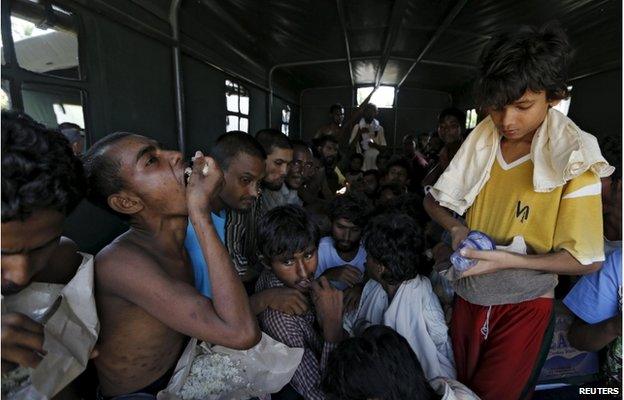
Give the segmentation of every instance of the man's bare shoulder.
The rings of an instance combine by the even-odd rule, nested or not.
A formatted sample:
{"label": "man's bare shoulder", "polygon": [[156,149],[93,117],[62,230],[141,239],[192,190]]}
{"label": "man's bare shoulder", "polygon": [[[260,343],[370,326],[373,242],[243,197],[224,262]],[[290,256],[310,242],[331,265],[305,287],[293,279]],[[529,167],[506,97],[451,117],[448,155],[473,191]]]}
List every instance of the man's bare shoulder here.
{"label": "man's bare shoulder", "polygon": [[98,287],[108,291],[116,292],[134,284],[143,284],[148,283],[153,274],[163,270],[157,259],[150,254],[148,250],[129,239],[126,234],[124,234],[102,249],[95,257],[95,270]]}

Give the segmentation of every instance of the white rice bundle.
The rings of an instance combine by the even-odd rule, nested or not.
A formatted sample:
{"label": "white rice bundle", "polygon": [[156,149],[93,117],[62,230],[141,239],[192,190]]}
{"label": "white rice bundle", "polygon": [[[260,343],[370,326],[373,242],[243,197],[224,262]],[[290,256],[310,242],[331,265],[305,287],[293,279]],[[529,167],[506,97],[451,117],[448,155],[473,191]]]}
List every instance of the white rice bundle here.
{"label": "white rice bundle", "polygon": [[245,385],[243,380],[244,370],[241,364],[240,360],[232,361],[228,355],[211,352],[210,350],[200,346],[204,353],[195,357],[192,363],[189,374],[182,388],[179,393],[183,400],[201,400],[209,398],[219,398],[219,394],[231,392],[249,385]]}
{"label": "white rice bundle", "polygon": [[30,377],[33,371],[33,368],[22,367],[20,366],[15,369],[5,374],[2,374],[1,385],[1,392],[3,397],[9,396],[21,388],[30,384]]}

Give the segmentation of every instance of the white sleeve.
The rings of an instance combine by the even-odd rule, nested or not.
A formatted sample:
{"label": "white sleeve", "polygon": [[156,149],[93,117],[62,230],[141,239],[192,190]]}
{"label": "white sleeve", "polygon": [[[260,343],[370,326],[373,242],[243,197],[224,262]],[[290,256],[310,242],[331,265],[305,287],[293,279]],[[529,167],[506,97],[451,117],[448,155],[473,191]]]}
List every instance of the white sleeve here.
{"label": "white sleeve", "polygon": [[376,139],[377,144],[383,146],[387,146],[387,143],[385,138],[384,129],[381,125],[377,137],[377,141]]}

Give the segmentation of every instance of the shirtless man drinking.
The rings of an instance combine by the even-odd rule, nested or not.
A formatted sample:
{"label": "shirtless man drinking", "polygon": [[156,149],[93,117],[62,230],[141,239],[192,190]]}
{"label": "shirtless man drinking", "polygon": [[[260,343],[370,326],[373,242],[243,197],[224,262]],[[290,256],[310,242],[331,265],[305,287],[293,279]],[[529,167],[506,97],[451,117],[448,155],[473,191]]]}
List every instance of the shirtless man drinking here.
{"label": "shirtless man drinking", "polygon": [[[213,201],[223,182],[223,174],[213,159],[197,152],[189,182],[185,185],[185,165],[179,152],[166,150],[149,138],[128,133],[118,133],[107,136],[92,146],[85,158],[85,170],[90,187],[89,197],[91,201],[129,220],[130,229],[112,242],[96,256],[97,304],[101,319],[100,355],[96,363],[100,384],[98,398],[107,398],[140,393],[153,397],[166,386],[188,337],[237,349],[248,349],[259,341],[260,333],[244,289],[225,248],[220,241],[210,217]],[[193,271],[183,243],[189,218],[194,226],[207,263],[210,280],[214,283],[212,300],[200,294],[193,285]]]}

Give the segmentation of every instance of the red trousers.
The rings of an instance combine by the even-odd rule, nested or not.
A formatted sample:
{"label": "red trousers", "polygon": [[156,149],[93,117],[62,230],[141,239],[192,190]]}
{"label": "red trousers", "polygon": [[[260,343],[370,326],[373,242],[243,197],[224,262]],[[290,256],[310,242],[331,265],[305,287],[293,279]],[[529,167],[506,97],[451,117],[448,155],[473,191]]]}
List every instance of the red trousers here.
{"label": "red trousers", "polygon": [[553,299],[540,298],[516,304],[493,306],[489,307],[472,304],[456,295],[451,324],[451,335],[457,372],[459,381],[465,384],[484,400],[508,400],[529,399],[532,395],[536,381],[549,349],[554,327]]}

